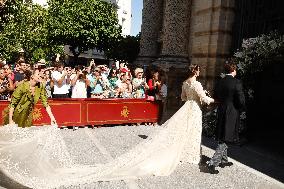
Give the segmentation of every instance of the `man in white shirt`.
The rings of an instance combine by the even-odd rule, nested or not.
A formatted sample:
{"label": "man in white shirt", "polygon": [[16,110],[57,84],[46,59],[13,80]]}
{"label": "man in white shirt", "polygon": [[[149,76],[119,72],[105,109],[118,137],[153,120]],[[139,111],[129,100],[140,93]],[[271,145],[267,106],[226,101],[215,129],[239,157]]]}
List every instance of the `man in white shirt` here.
{"label": "man in white shirt", "polygon": [[57,67],[57,71],[54,71],[52,74],[52,79],[54,83],[54,87],[53,98],[68,98],[69,91],[70,85],[70,80],[71,70],[64,70],[64,66],[62,63],[58,63],[56,67]]}

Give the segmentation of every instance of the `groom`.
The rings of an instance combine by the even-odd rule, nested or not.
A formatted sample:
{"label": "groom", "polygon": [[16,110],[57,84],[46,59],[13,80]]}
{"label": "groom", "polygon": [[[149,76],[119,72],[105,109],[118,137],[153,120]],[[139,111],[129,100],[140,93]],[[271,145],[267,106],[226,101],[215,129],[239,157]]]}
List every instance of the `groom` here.
{"label": "groom", "polygon": [[238,137],[240,113],[245,107],[245,98],[243,90],[241,81],[235,78],[237,66],[230,60],[230,61],[224,65],[226,76],[219,81],[216,85],[214,94],[216,101],[219,102],[217,110],[216,137],[218,141],[218,145],[215,152],[213,156],[207,164],[208,172],[211,173],[219,173],[214,167],[221,166],[219,167],[231,166],[232,162],[228,162],[227,151],[227,147],[226,143],[235,143],[239,141],[239,135]]}

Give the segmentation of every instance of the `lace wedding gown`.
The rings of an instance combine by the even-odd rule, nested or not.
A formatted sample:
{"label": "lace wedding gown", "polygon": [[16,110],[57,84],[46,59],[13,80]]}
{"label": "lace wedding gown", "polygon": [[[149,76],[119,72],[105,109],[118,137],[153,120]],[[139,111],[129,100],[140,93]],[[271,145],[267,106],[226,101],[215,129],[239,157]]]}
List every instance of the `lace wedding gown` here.
{"label": "lace wedding gown", "polygon": [[191,84],[184,82],[182,90],[182,100],[186,101],[184,105],[165,123],[162,126],[163,128],[150,136],[144,141],[136,146],[131,150],[112,161],[105,164],[85,165],[77,165],[73,163],[69,154],[60,131],[61,130],[53,126],[22,128],[15,126],[8,125],[0,127],[0,170],[3,174],[19,184],[32,188],[56,188],[62,186],[67,186],[76,185],[98,181],[121,180],[141,177],[147,175],[167,176],[173,172],[173,171],[180,162],[199,163],[200,157],[200,149],[202,126],[202,116],[200,108],[201,102],[209,103],[214,100],[206,96],[200,83],[196,81]]}

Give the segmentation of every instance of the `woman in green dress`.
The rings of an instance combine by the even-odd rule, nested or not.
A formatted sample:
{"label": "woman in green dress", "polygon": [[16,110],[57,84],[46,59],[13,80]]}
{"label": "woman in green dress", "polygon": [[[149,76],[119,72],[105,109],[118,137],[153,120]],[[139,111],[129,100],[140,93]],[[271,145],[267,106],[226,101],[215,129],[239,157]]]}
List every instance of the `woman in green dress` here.
{"label": "woman in green dress", "polygon": [[37,103],[39,99],[40,99],[48,114],[51,120],[51,125],[56,125],[56,121],[53,115],[50,107],[48,104],[47,100],[47,96],[44,85],[42,83],[38,72],[33,73],[30,71],[26,71],[25,74],[25,80],[20,84],[17,87],[13,93],[10,105],[9,106],[9,110],[8,119],[6,118],[5,120],[6,124],[16,124],[20,127],[30,127],[32,124],[32,114],[34,107]]}

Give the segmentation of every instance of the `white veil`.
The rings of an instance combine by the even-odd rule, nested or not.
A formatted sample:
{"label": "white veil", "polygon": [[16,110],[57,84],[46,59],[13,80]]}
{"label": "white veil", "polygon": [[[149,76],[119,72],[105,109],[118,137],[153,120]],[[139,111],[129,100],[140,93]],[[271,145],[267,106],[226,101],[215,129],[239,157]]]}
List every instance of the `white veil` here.
{"label": "white veil", "polygon": [[0,171],[6,176],[24,186],[32,188],[54,188],[62,186],[78,185],[98,181],[121,180],[141,177],[147,175],[167,176],[172,173],[180,161],[184,161],[192,163],[198,163],[200,159],[201,125],[201,111],[198,105],[195,101],[187,101],[166,123],[162,125],[164,128],[153,134],[144,141],[136,146],[131,150],[110,162],[105,164],[85,165],[76,165],[72,162],[59,128],[51,126],[24,128],[8,125],[0,127]]}

